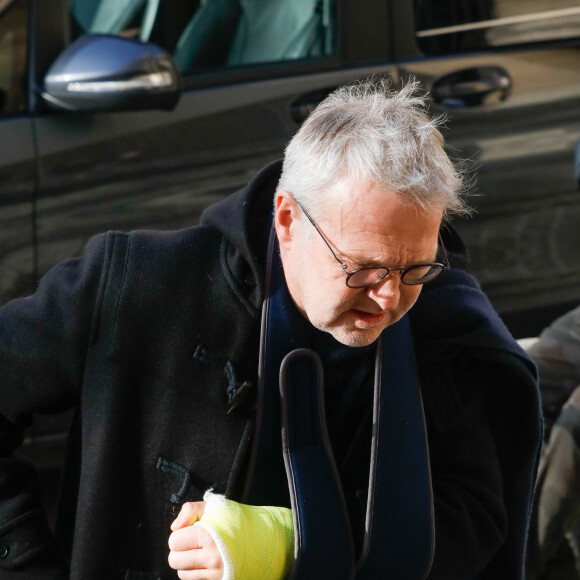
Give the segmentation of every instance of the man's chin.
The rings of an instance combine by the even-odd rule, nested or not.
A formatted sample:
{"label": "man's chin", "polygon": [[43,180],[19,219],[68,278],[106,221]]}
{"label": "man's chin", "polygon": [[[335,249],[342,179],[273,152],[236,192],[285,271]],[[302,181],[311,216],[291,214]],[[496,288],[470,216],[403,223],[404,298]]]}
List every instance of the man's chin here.
{"label": "man's chin", "polygon": [[347,329],[340,327],[334,328],[323,328],[319,329],[329,333],[339,342],[345,346],[354,347],[362,347],[367,346],[375,342],[380,335],[383,329],[374,328],[372,329]]}
{"label": "man's chin", "polygon": [[317,323],[310,321],[316,328],[332,335],[337,341],[346,346],[353,347],[362,347],[367,346],[376,341],[385,328],[399,320],[404,313],[396,312],[384,312],[380,316],[374,315],[368,315],[364,312],[353,309],[348,309],[339,316],[333,316],[331,323]]}
{"label": "man's chin", "polygon": [[361,316],[357,316],[352,320],[343,318],[337,323],[333,325],[323,327],[317,326],[320,330],[330,333],[339,343],[352,347],[362,347],[370,345],[378,339],[384,329],[396,322],[402,317],[402,314],[396,313],[391,313],[389,317],[383,317],[381,321],[372,321],[372,324],[364,324],[368,321],[360,321]]}

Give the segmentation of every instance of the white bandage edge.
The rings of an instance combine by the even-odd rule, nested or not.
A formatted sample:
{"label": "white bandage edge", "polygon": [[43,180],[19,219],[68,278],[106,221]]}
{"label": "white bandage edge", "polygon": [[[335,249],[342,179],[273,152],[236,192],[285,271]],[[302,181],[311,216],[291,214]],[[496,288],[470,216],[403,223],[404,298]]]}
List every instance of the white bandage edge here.
{"label": "white bandage edge", "polygon": [[[222,580],[235,580],[236,577],[232,559],[228,549],[225,543],[219,534],[215,529],[201,521],[197,521],[194,525],[199,526],[206,530],[210,535],[214,541],[217,547],[223,563],[224,568]],[[224,495],[213,493],[213,489],[210,489],[205,492],[203,499],[206,503],[205,507],[204,514],[208,514],[220,507],[226,506],[227,499]]]}

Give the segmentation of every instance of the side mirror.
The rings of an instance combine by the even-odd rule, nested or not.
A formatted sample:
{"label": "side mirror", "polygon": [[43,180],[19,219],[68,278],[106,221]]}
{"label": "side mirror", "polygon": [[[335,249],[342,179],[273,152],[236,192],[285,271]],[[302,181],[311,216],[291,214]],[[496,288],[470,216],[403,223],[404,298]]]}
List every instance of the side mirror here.
{"label": "side mirror", "polygon": [[72,111],[103,111],[157,109],[172,110],[178,102],[181,92],[181,76],[171,56],[157,46],[115,36],[103,35],[86,35],[79,38],[60,54],[45,76],[42,97],[51,107]]}

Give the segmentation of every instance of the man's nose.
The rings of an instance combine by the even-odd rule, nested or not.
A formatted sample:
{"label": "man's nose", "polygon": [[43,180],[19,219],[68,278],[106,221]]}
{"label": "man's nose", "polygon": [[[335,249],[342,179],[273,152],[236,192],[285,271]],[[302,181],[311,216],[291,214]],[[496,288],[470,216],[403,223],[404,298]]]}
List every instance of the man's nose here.
{"label": "man's nose", "polygon": [[376,284],[369,286],[367,292],[368,296],[380,306],[382,310],[391,310],[397,307],[400,299],[400,286],[401,282],[400,277],[398,273],[391,273],[381,281]]}

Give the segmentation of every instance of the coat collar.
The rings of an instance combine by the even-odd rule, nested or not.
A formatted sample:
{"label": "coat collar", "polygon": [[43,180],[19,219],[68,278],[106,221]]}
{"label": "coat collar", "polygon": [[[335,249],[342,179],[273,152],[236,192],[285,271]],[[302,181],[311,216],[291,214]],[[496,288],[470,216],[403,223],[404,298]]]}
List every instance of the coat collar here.
{"label": "coat collar", "polygon": [[[231,271],[240,272],[248,269],[258,290],[255,294],[255,306],[259,307],[263,296],[265,255],[267,243],[267,232],[265,228],[273,211],[274,197],[282,168],[282,160],[277,160],[264,167],[247,186],[208,208],[202,213],[200,224],[213,227],[220,231],[228,243],[227,259]],[[248,281],[248,274],[243,276]]]}

